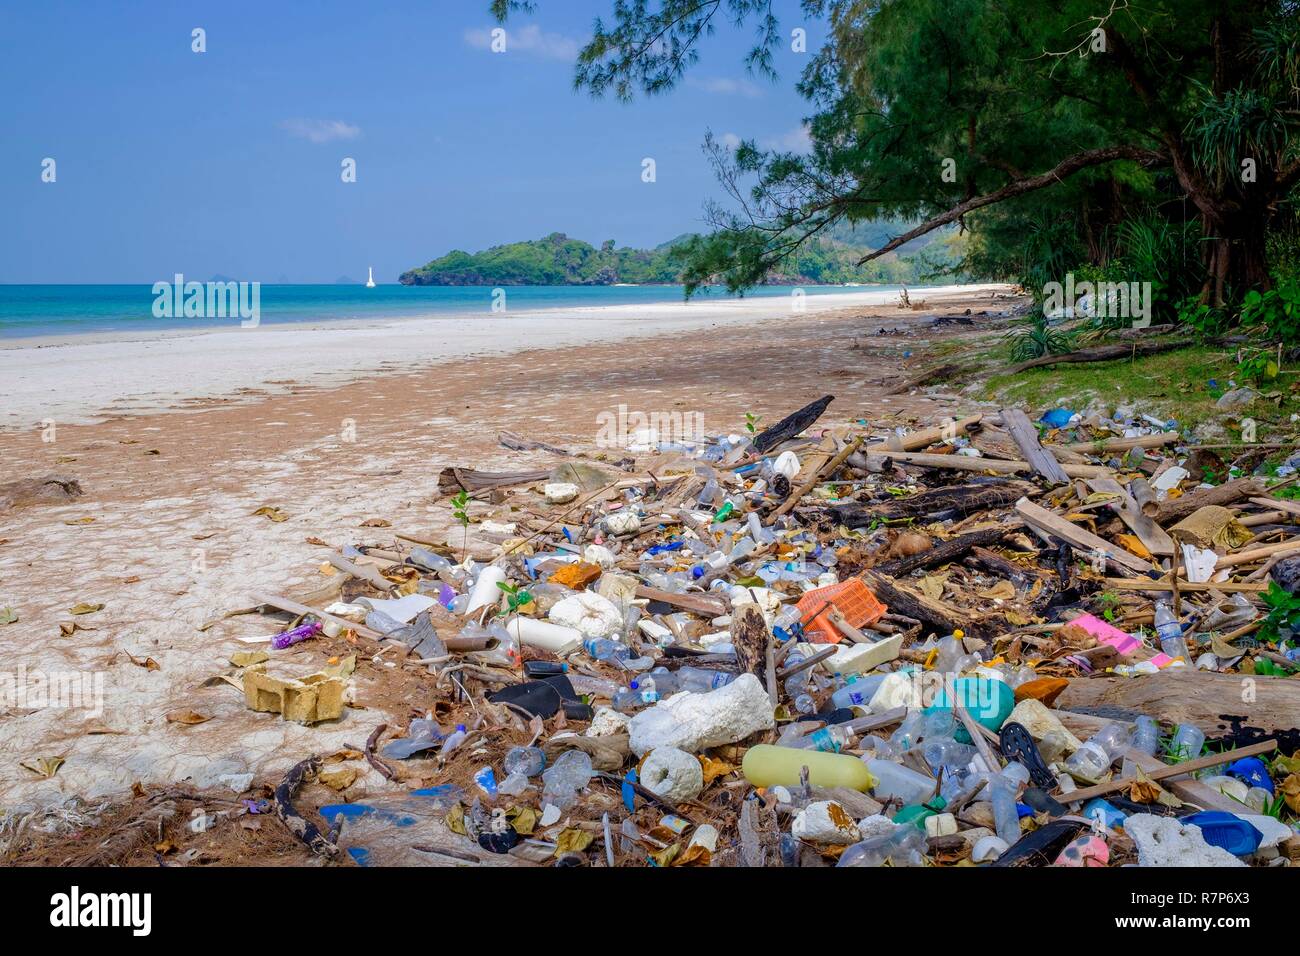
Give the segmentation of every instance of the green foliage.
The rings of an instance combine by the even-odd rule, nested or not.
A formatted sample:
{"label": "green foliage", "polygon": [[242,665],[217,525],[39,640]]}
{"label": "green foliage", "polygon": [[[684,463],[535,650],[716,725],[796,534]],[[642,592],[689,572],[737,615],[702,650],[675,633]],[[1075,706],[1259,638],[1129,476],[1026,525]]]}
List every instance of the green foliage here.
{"label": "green foliage", "polygon": [[500,617],[516,612],[521,608],[532,602],[532,595],[521,585],[516,585],[504,582],[498,582],[497,586],[507,597],[507,607],[499,612]]}
{"label": "green foliage", "polygon": [[468,493],[463,490],[450,499],[453,510],[453,516],[462,526],[463,530],[462,551],[462,560],[463,562],[467,549],[468,528],[470,521],[468,513],[469,497]]}
{"label": "green foliage", "polygon": [[1269,337],[1288,347],[1300,346],[1300,278],[1288,278],[1277,282],[1273,288],[1266,291],[1250,290],[1242,300],[1241,313],[1241,325],[1266,332]]}
{"label": "green foliage", "polygon": [[1231,324],[1231,317],[1227,309],[1212,306],[1201,301],[1198,297],[1188,296],[1177,305],[1176,320],[1178,324],[1191,328],[1200,339],[1214,338],[1223,334]]}
{"label": "green foliage", "polygon": [[1258,633],[1260,639],[1267,642],[1278,642],[1282,636],[1280,632],[1281,628],[1287,628],[1294,632],[1300,632],[1300,595],[1290,595],[1274,581],[1270,581],[1268,589],[1261,596],[1269,611]]}
{"label": "green foliage", "polygon": [[745,415],[746,422],[745,427],[748,433],[752,436],[757,435],[758,430],[757,426],[761,419],[761,416],[757,416],[747,411]]}
{"label": "green foliage", "polygon": [[1068,333],[1052,326],[1040,310],[1035,310],[1028,315],[1018,318],[1013,324],[1012,329],[1002,337],[1010,346],[1010,357],[1013,363],[1018,363],[1051,354],[1062,354],[1070,351],[1072,347],[1072,339]]}

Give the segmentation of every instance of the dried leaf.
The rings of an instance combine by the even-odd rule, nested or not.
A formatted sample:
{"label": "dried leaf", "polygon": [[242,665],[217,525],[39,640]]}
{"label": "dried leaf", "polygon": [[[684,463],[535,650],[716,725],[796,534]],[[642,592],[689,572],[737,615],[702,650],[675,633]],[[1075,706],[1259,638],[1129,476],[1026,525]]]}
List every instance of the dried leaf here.
{"label": "dried leaf", "polygon": [[278,507],[264,506],[259,508],[252,513],[253,516],[264,516],[273,522],[283,522],[287,520],[289,516]]}
{"label": "dried leaf", "polygon": [[138,658],[128,652],[125,652],[132,663],[138,666],[143,667],[150,671],[160,670],[160,666],[152,657]]}
{"label": "dried leaf", "polygon": [[711,861],[711,854],[707,847],[699,844],[687,846],[687,849],[673,860],[671,865],[675,867],[680,866],[709,866]]}
{"label": "dried leaf", "polygon": [[67,758],[60,756],[51,756],[34,758],[20,763],[23,768],[33,772],[44,778],[49,778],[55,775]]}
{"label": "dried leaf", "polygon": [[580,853],[586,850],[594,840],[594,834],[578,828],[566,828],[560,832],[556,840],[557,845],[555,855],[559,856],[572,852]]}
{"label": "dried leaf", "polygon": [[95,603],[81,602],[69,609],[69,613],[76,615],[82,615],[95,613],[101,610],[105,607],[105,603]]}
{"label": "dried leaf", "polygon": [[81,518],[66,520],[63,523],[68,526],[88,525],[95,522],[96,518],[87,516]]}
{"label": "dried leaf", "polygon": [[649,857],[660,867],[665,867],[670,866],[680,851],[680,843],[676,843],[656,852],[649,853]]}
{"label": "dried leaf", "polygon": [[7,606],[0,608],[0,625],[16,623],[19,619],[18,613],[11,607]]}
{"label": "dried leaf", "polygon": [[1280,785],[1279,790],[1283,796],[1286,804],[1293,812],[1300,814],[1300,773],[1292,773]]}
{"label": "dried leaf", "polygon": [[269,654],[263,650],[245,650],[233,652],[229,659],[231,664],[237,667],[246,667],[269,660]]}
{"label": "dried leaf", "polygon": [[920,589],[925,596],[931,600],[936,601],[941,600],[946,582],[946,575],[926,575],[919,583]]}
{"label": "dried leaf", "polygon": [[385,519],[379,518],[370,518],[362,522],[360,527],[365,528],[387,528],[392,526],[391,522]]}
{"label": "dried leaf", "polygon": [[717,760],[704,756],[697,758],[701,761],[705,787],[709,786],[712,782],[718,778],[734,772],[737,768],[736,766],[721,760]]}
{"label": "dried leaf", "polygon": [[1130,534],[1117,534],[1115,537],[1116,542],[1130,552],[1141,558],[1149,560],[1153,558],[1152,554],[1137,536]]}
{"label": "dried leaf", "polygon": [[463,805],[458,803],[450,809],[444,819],[445,824],[451,831],[461,835],[468,835],[465,823],[465,811]]}
{"label": "dried leaf", "polygon": [[321,771],[318,775],[318,781],[336,791],[344,791],[357,780],[358,772],[354,767],[338,767]]}
{"label": "dried leaf", "polygon": [[1010,582],[1006,580],[1000,580],[992,587],[983,591],[977,592],[979,597],[987,599],[1007,600],[1015,598],[1016,592],[1014,585]]}
{"label": "dried leaf", "polygon": [[204,723],[211,719],[211,716],[201,714],[191,709],[183,709],[167,713],[165,717],[168,722],[186,725],[195,725]]}
{"label": "dried leaf", "polygon": [[506,810],[506,817],[517,832],[524,836],[532,835],[536,828],[538,820],[538,812],[530,807],[515,806]]}

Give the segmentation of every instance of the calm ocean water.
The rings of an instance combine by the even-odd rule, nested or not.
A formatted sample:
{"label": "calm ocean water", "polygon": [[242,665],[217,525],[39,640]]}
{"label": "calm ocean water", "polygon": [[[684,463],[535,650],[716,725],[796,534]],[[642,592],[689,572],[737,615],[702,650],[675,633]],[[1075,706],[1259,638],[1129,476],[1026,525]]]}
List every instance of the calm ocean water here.
{"label": "calm ocean water", "polygon": [[[0,285],[0,338],[4,338],[239,325],[239,318],[154,318],[153,309],[155,298],[151,285]],[[361,285],[262,285],[260,291],[260,322],[279,323],[490,314],[493,288],[380,285],[370,290]],[[505,288],[509,311],[682,302],[682,288],[677,286],[597,287],[547,286],[519,286]],[[847,291],[895,291],[897,286],[871,286],[852,290],[837,286],[804,288],[808,296]],[[791,295],[788,287],[761,287],[748,293],[749,298]],[[728,299],[719,287],[699,294],[702,302]]]}

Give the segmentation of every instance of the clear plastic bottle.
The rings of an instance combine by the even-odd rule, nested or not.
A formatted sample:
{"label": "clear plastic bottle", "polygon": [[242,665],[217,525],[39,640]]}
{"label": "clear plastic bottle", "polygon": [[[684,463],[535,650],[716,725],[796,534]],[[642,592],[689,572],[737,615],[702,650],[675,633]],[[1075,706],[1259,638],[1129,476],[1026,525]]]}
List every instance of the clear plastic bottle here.
{"label": "clear plastic bottle", "polygon": [[1115,759],[1119,758],[1129,746],[1132,738],[1132,729],[1114,721],[1106,725],[1095,735],[1087,741],[1065,761],[1066,770],[1087,780],[1096,781],[1108,771]]}
{"label": "clear plastic bottle", "polygon": [[612,698],[612,708],[622,714],[632,714],[646,707],[636,681],[632,681],[632,686],[617,691]]}
{"label": "clear plastic bottle", "polygon": [[1179,763],[1194,759],[1200,756],[1205,742],[1205,734],[1196,726],[1188,724],[1180,724],[1176,729],[1167,752],[1169,756],[1175,763]]}
{"label": "clear plastic bottle", "polygon": [[439,752],[441,756],[446,756],[460,746],[468,736],[466,728],[464,724],[458,724],[454,732],[446,738],[443,742]]}
{"label": "clear plastic bottle", "polygon": [[899,801],[904,805],[915,804],[927,799],[935,792],[936,781],[928,776],[911,769],[900,763],[878,758],[870,758],[863,761],[871,774],[878,781],[871,791],[876,799],[882,801],[893,799]]}
{"label": "clear plastic bottle", "polygon": [[817,730],[787,745],[800,749],[808,749],[831,753],[838,753],[854,739],[854,733],[839,725],[831,725]]}
{"label": "clear plastic bottle", "polygon": [[888,862],[892,866],[924,867],[927,844],[925,832],[912,824],[900,824],[889,832],[871,837],[847,848],[840,857],[836,867],[879,867]]}
{"label": "clear plastic bottle", "polygon": [[1158,722],[1154,717],[1143,715],[1136,718],[1136,728],[1132,744],[1132,748],[1148,755],[1154,755],[1158,749],[1160,732]]}
{"label": "clear plastic bottle", "polygon": [[583,642],[583,649],[593,658],[600,661],[627,661],[633,659],[635,655],[633,650],[620,642],[602,638],[590,639]]}
{"label": "clear plastic bottle", "polygon": [[997,835],[1010,846],[1019,840],[1021,833],[1016,799],[1020,786],[1031,778],[1028,771],[1020,762],[1012,761],[1001,772],[989,777],[988,794],[992,809]]}
{"label": "clear plastic bottle", "polygon": [[1183,635],[1183,629],[1179,620],[1167,603],[1158,601],[1155,612],[1155,629],[1162,651],[1171,658],[1180,659],[1185,664],[1190,664],[1191,656]]}

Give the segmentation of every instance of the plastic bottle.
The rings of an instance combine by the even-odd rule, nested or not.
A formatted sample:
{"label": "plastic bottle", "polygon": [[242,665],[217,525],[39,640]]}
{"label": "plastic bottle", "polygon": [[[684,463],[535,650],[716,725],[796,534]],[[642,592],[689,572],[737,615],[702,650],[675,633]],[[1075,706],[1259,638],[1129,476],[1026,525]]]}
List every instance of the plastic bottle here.
{"label": "plastic bottle", "polygon": [[845,708],[855,706],[867,707],[880,681],[870,682],[859,678],[855,675],[850,675],[846,684],[832,695],[831,700],[836,708]]}
{"label": "plastic bottle", "polygon": [[1113,721],[1106,725],[1095,735],[1087,741],[1066,760],[1065,765],[1068,771],[1091,781],[1096,781],[1109,769],[1114,760],[1121,756],[1128,747],[1132,737],[1132,730],[1124,725]]}
{"label": "plastic bottle", "polygon": [[445,739],[439,751],[440,756],[446,756],[460,746],[468,736],[465,725],[458,724],[454,732]]}
{"label": "plastic bottle", "polygon": [[924,830],[912,825],[897,825],[892,831],[871,837],[847,848],[840,857],[836,867],[879,867],[888,862],[892,866],[924,866],[928,846]]}
{"label": "plastic bottle", "polygon": [[839,753],[842,748],[852,742],[855,735],[849,730],[841,725],[832,725],[818,729],[788,745],[795,748],[831,753]]}
{"label": "plastic bottle", "polygon": [[582,647],[589,656],[600,661],[629,661],[635,656],[633,650],[620,642],[602,638],[584,640]]}
{"label": "plastic bottle", "polygon": [[1136,718],[1136,728],[1132,744],[1132,748],[1148,755],[1154,755],[1158,748],[1160,735],[1158,721],[1151,716],[1143,715]]}
{"label": "plastic bottle", "polygon": [[779,640],[784,641],[799,636],[801,629],[802,613],[794,604],[787,604],[774,616],[773,625],[774,634]]}
{"label": "plastic bottle", "polygon": [[802,767],[809,767],[809,785],[821,787],[843,786],[863,792],[870,790],[876,784],[876,779],[863,761],[848,755],[768,745],[757,745],[747,749],[742,762],[742,771],[746,779],[755,787],[798,786]]}
{"label": "plastic bottle", "polygon": [[1182,635],[1183,631],[1182,625],[1167,603],[1158,601],[1155,612],[1155,629],[1162,651],[1171,658],[1180,659],[1185,664],[1190,664],[1191,656],[1186,643]]}
{"label": "plastic bottle", "polygon": [[623,714],[632,714],[647,706],[635,681],[629,687],[618,690],[612,697],[611,705],[613,709]]}
{"label": "plastic bottle", "polygon": [[1016,802],[1016,798],[1020,785],[1028,781],[1030,777],[1028,770],[1019,762],[1011,761],[1001,772],[991,776],[988,785],[988,794],[992,809],[997,835],[1010,846],[1019,840],[1021,832]]}
{"label": "plastic bottle", "polygon": [[1167,753],[1175,763],[1185,762],[1199,757],[1203,748],[1205,740],[1205,734],[1196,726],[1188,724],[1182,724],[1177,727],[1174,735],[1170,742]]}
{"label": "plastic bottle", "polygon": [[666,684],[659,687],[661,697],[681,691],[696,693],[706,693],[727,685],[734,681],[739,675],[733,672],[717,671],[689,666],[683,666],[671,672],[661,667],[652,672],[657,684],[662,679],[666,679]]}
{"label": "plastic bottle", "polygon": [[877,782],[871,791],[878,801],[896,800],[905,805],[919,803],[929,798],[935,791],[936,782],[933,778],[904,766],[903,764],[877,758],[870,758],[862,762]]}

